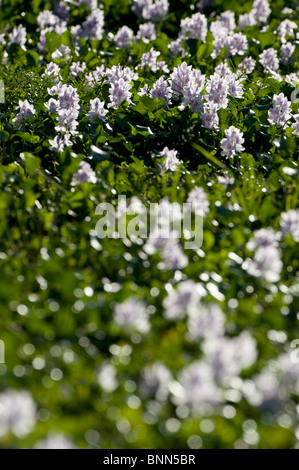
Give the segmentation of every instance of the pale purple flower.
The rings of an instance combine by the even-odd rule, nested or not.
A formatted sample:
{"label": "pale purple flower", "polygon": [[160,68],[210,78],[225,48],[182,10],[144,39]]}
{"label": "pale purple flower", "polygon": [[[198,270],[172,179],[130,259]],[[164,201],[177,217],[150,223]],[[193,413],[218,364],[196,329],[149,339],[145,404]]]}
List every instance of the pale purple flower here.
{"label": "pale purple flower", "polygon": [[291,58],[295,50],[295,45],[289,42],[287,42],[281,46],[281,59],[283,63],[287,63]]}
{"label": "pale purple flower", "polygon": [[119,80],[112,83],[109,89],[109,97],[110,103],[108,104],[108,108],[113,107],[111,108],[118,109],[120,105],[121,104],[127,100],[130,104],[130,99],[132,95],[131,91],[129,90],[133,87],[130,83],[126,81],[122,78],[119,79]]}
{"label": "pale purple flower", "polygon": [[206,360],[214,374],[215,381],[222,385],[228,385],[230,379],[239,375],[241,371],[253,365],[258,357],[256,340],[246,331],[243,331],[240,335],[233,338],[229,338],[221,336],[216,339],[210,336],[203,343],[202,349],[205,355]]}
{"label": "pale purple flower", "polygon": [[262,405],[267,406],[267,404],[271,403],[271,408],[273,407],[273,403],[278,402],[279,397],[280,389],[279,385],[281,381],[279,379],[278,375],[273,370],[269,370],[269,366],[262,369],[260,373],[254,377],[254,383],[256,388],[257,396],[257,403]]}
{"label": "pale purple flower", "polygon": [[148,43],[155,40],[157,36],[155,24],[150,22],[146,22],[146,23],[140,25],[136,36],[136,40],[141,40],[146,43]]}
{"label": "pale purple flower", "polygon": [[15,27],[14,27],[12,31],[9,35],[9,44],[17,44],[24,49],[25,49],[26,40],[27,33],[26,29],[23,25],[19,25]]}
{"label": "pale purple flower", "polygon": [[206,38],[207,32],[207,20],[204,14],[200,13],[196,13],[190,17],[181,20],[181,25],[180,23],[181,30],[178,38],[188,38],[199,39],[204,42]]}
{"label": "pale purple flower", "polygon": [[287,42],[286,41],[286,36],[294,37],[294,31],[297,31],[298,27],[296,23],[288,19],[284,19],[280,24],[277,29],[277,33],[283,43]]}
{"label": "pale purple flower", "polygon": [[167,66],[165,61],[157,61],[157,59],[160,55],[159,51],[154,50],[154,48],[151,48],[149,52],[144,53],[141,58],[141,62],[140,67],[145,68],[149,67],[150,70],[155,73],[159,70],[161,70],[166,73],[169,73],[169,70]]}
{"label": "pale purple flower", "polygon": [[125,25],[119,29],[114,38],[114,40],[118,48],[126,48],[133,44],[134,38],[134,33],[132,29]]}
{"label": "pale purple flower", "polygon": [[299,77],[298,72],[296,73],[292,72],[292,73],[285,75],[284,80],[285,78],[286,83],[288,83],[294,87],[297,87],[295,86],[299,85]]}
{"label": "pale purple flower", "polygon": [[47,64],[45,71],[42,75],[42,77],[50,77],[52,80],[52,82],[56,83],[61,79],[60,74],[60,70],[61,70],[59,66],[53,62],[49,62],[51,63]]}
{"label": "pale purple flower", "polygon": [[217,112],[218,108],[219,107],[212,102],[209,105],[205,103],[204,108],[202,113],[201,111],[201,122],[202,126],[208,129],[213,129],[217,130],[219,125],[219,118]]}
{"label": "pale purple flower", "polygon": [[83,23],[81,28],[80,35],[83,37],[95,40],[101,40],[103,36],[104,28],[104,11],[98,8],[93,10]]}
{"label": "pale purple flower", "polygon": [[239,15],[238,28],[241,30],[248,26],[252,26],[256,24],[257,22],[257,20],[255,18],[253,13],[251,12],[243,14]]}
{"label": "pale purple flower", "polygon": [[176,239],[169,239],[166,244],[163,250],[162,254],[163,260],[165,264],[166,269],[179,270],[185,268],[188,264],[188,259],[184,253],[181,247]]}
{"label": "pale purple flower", "polygon": [[199,301],[201,296],[201,292],[199,288],[194,281],[188,280],[179,283],[176,290],[174,289],[169,292],[167,297],[164,299],[163,304],[165,310],[164,313],[165,318],[172,320],[178,320],[184,318],[186,314],[198,306]]}
{"label": "pale purple flower", "polygon": [[235,178],[231,177],[228,176],[228,173],[224,173],[223,176],[218,176],[217,178],[218,184],[219,184],[223,185],[226,190],[228,186],[229,185],[234,184],[235,180]]}
{"label": "pale purple flower", "polygon": [[263,51],[259,56],[260,60],[260,62],[264,68],[265,73],[266,72],[270,69],[276,71],[279,67],[279,61],[277,55],[277,51],[273,48],[268,48]]}
{"label": "pale purple flower", "polygon": [[118,385],[117,376],[117,372],[114,366],[109,362],[102,362],[101,366],[97,372],[97,381],[98,383],[105,392],[110,393],[111,393],[117,389]]}
{"label": "pale purple flower", "polygon": [[280,127],[284,126],[291,117],[291,109],[290,107],[291,103],[283,93],[278,94],[280,95],[274,95],[272,104],[272,108],[269,109],[268,114],[268,119],[270,124],[276,125]]}
{"label": "pale purple flower", "polygon": [[225,136],[226,137],[221,140],[220,145],[222,149],[221,155],[229,157],[233,157],[238,153],[246,149],[241,145],[244,143],[243,133],[238,129],[233,126],[230,126],[229,129],[225,129]]}
{"label": "pale purple flower", "polygon": [[292,124],[293,134],[294,135],[299,136],[299,114],[297,114],[293,116],[295,120],[295,123]]}
{"label": "pale purple flower", "polygon": [[270,406],[273,411],[273,406],[276,411],[282,410],[283,402],[289,403],[289,397],[293,394],[297,395],[299,370],[299,362],[292,360],[290,352],[281,354],[275,359],[270,362],[254,379],[255,384],[258,392],[259,404],[262,404],[265,408]]}
{"label": "pale purple flower", "polygon": [[211,31],[214,37],[213,46],[213,51],[211,55],[211,56],[214,60],[219,54],[223,47],[227,47],[229,49],[230,42],[231,38],[228,33],[228,31],[224,26],[223,28],[222,24],[218,21],[211,23]]}
{"label": "pale purple flower", "polygon": [[245,54],[248,49],[248,41],[246,36],[241,33],[234,33],[230,40],[229,49],[230,54],[234,56],[235,55],[245,55]]}
{"label": "pale purple flower", "polygon": [[278,81],[278,82],[282,82],[283,81],[285,77],[276,72],[272,70],[269,70],[270,75],[271,73],[271,78],[272,78]]}
{"label": "pale purple flower", "polygon": [[256,62],[251,56],[244,58],[242,62],[239,64],[238,69],[239,70],[244,73],[249,74],[253,72],[255,68]]}
{"label": "pale purple flower", "polygon": [[271,11],[268,0],[254,0],[252,11],[253,16],[255,20],[259,22],[266,23],[271,13]]}
{"label": "pale purple flower", "polygon": [[58,23],[60,22],[60,18],[53,13],[52,11],[48,10],[43,10],[38,14],[37,19],[38,30],[42,30],[47,27],[53,27]]}
{"label": "pale purple flower", "polygon": [[105,121],[108,110],[105,109],[105,102],[100,101],[98,97],[94,99],[90,100],[90,108],[88,112],[87,113],[87,117],[89,117],[90,122],[93,122],[98,118]]}
{"label": "pale purple flower", "polygon": [[70,135],[66,133],[66,134],[62,135],[64,134],[60,133],[53,139],[49,139],[50,146],[50,150],[56,152],[61,152],[63,151],[65,147],[70,147],[73,145],[70,139]]}
{"label": "pale purple flower", "polygon": [[150,330],[149,315],[146,308],[145,304],[140,300],[133,298],[129,298],[123,302],[116,305],[114,309],[114,313],[113,320],[115,324],[123,328],[129,332],[135,331],[135,330],[141,333],[146,333]]}
{"label": "pale purple flower", "polygon": [[159,157],[164,157],[164,161],[163,162],[159,167],[160,172],[165,171],[165,172],[170,171],[175,171],[182,162],[177,156],[178,155],[178,151],[174,150],[170,150],[168,149],[170,148],[166,147],[159,153]]}
{"label": "pale purple flower", "polygon": [[222,392],[215,383],[213,371],[210,365],[208,365],[204,360],[198,360],[187,366],[178,373],[178,383],[173,384],[170,389],[173,396],[174,403],[178,405],[183,404],[189,406],[193,415],[197,416],[203,414],[208,410],[212,412],[213,408],[223,401],[223,396]]}
{"label": "pale purple flower", "polygon": [[[124,67],[120,65],[116,65],[118,66],[113,66],[109,69],[108,67],[105,71],[105,72],[107,79],[104,83],[109,83],[109,84],[118,82],[122,78],[125,82],[129,83],[138,79],[138,74],[136,73],[128,67]],[[100,66],[102,67],[97,67],[95,77],[98,79],[102,77],[104,73],[104,66]]]}
{"label": "pale purple flower", "polygon": [[169,392],[168,385],[172,379],[172,375],[168,368],[162,363],[162,362],[158,361],[154,363],[146,366],[143,370],[141,374],[141,378],[140,389],[141,394],[148,398],[153,396],[157,401],[162,402],[166,400],[168,396]]}
{"label": "pale purple flower", "polygon": [[282,262],[280,258],[280,253],[278,249],[272,246],[268,246],[264,247],[259,247],[256,251],[253,258],[248,264],[247,270],[249,274],[255,277],[259,278],[264,279],[270,283],[279,281],[282,268]]}
{"label": "pale purple flower", "polygon": [[[60,82],[47,91],[51,96],[57,94],[58,98],[54,100],[50,99],[45,105],[50,112],[56,112],[58,124],[55,129],[59,135],[49,141],[51,145],[50,149],[54,151],[62,151],[66,147],[72,146],[72,142],[70,140],[70,135],[76,135],[77,131],[78,123],[77,119],[79,114],[79,98],[77,90],[71,85],[65,85]],[[62,133],[66,133],[65,137],[63,137]]]}
{"label": "pale purple flower", "polygon": [[280,227],[283,235],[290,235],[293,237],[294,241],[299,242],[299,208],[295,210],[293,209],[292,209],[287,212],[283,212],[281,215],[280,223]]}
{"label": "pale purple flower", "polygon": [[221,77],[217,74],[213,74],[207,81],[206,89],[209,95],[205,95],[205,99],[213,104],[215,108],[219,109],[227,107],[228,103],[227,95],[229,90],[229,86],[228,81],[225,77]]}
{"label": "pale purple flower", "polygon": [[55,129],[58,133],[63,132],[61,133],[66,133],[70,135],[75,135],[79,132],[77,130],[78,122],[76,119],[78,116],[78,112],[76,109],[68,108],[70,109],[65,108],[61,108],[59,109],[58,110],[58,114],[57,118],[58,124],[55,128]]}
{"label": "pale purple flower", "polygon": [[70,14],[70,8],[65,2],[61,0],[62,1],[57,2],[54,7],[54,12],[61,20],[68,21]]}
{"label": "pale purple flower", "polygon": [[146,20],[151,20],[153,21],[162,19],[168,14],[169,4],[168,0],[133,0],[133,4],[132,9],[138,16]]}
{"label": "pale purple flower", "polygon": [[162,77],[160,77],[154,84],[153,88],[150,92],[150,96],[153,98],[157,98],[164,99],[168,105],[169,103],[170,105],[172,94],[171,89],[167,81]]}
{"label": "pale purple flower", "polygon": [[223,61],[225,62],[222,62],[215,67],[214,74],[216,74],[220,76],[221,77],[228,77],[232,75],[232,72],[229,66],[227,61]]}
{"label": "pale purple flower", "polygon": [[37,419],[37,409],[36,404],[32,397],[31,393],[25,390],[5,389],[0,395],[0,437],[5,436],[12,432],[17,438],[22,439],[32,432],[35,426]]}
{"label": "pale purple flower", "polygon": [[276,232],[271,228],[266,228],[268,229],[261,229],[254,232],[254,237],[249,240],[246,246],[249,250],[254,251],[260,247],[277,246],[279,237],[278,238],[278,233]]}
{"label": "pale purple flower", "polygon": [[79,109],[79,98],[78,93],[76,88],[75,88],[71,85],[63,85],[58,94],[59,94],[59,104],[60,108],[70,109],[74,110],[75,109]]}
{"label": "pale purple flower", "polygon": [[59,104],[58,100],[54,99],[55,98],[50,98],[50,100],[46,103],[45,104],[46,109],[52,114],[58,113],[57,112],[58,108],[59,108]]}
{"label": "pale purple flower", "polygon": [[190,108],[192,112],[196,113],[200,113],[203,107],[202,101],[202,97],[201,93],[202,87],[199,87],[194,83],[191,82],[183,88],[183,96],[182,103],[179,107],[180,110],[184,110],[186,107],[190,105]]}
{"label": "pale purple flower", "polygon": [[35,112],[36,112],[33,105],[29,104],[28,100],[19,100],[19,111],[17,115],[11,120],[16,124],[21,124],[25,122],[27,120],[34,116]]}
{"label": "pale purple flower", "polygon": [[225,330],[225,317],[221,309],[218,304],[214,303],[207,304],[207,305],[201,302],[189,309],[188,316],[188,337],[193,341],[204,338],[210,337],[214,337],[216,342],[218,337],[223,335]]}
{"label": "pale purple flower", "polygon": [[70,47],[67,46],[62,44],[59,48],[54,51],[51,56],[53,60],[54,59],[60,59],[64,58],[67,62],[70,58],[71,51]]}
{"label": "pale purple flower", "polygon": [[73,442],[70,438],[61,433],[50,432],[45,439],[40,440],[35,443],[34,448],[36,449],[76,449],[76,447]]}
{"label": "pale purple flower", "polygon": [[207,194],[206,193],[203,188],[199,187],[194,187],[190,192],[187,199],[187,203],[192,205],[192,209],[195,213],[200,215],[204,218],[209,212],[209,207],[210,203],[209,203]]}
{"label": "pale purple flower", "polygon": [[71,66],[70,67],[70,71],[71,75],[75,76],[75,77],[81,73],[86,69],[86,64],[84,62],[80,63],[81,62],[73,62]]}
{"label": "pale purple flower", "polygon": [[182,58],[186,56],[187,54],[187,53],[182,44],[180,39],[178,39],[176,40],[171,42],[168,47],[173,57],[181,56]]}
{"label": "pale purple flower", "polygon": [[148,96],[150,95],[150,91],[151,91],[148,84],[145,84],[144,87],[140,88],[139,92],[139,96]]}
{"label": "pale purple flower", "polygon": [[183,93],[183,89],[189,82],[192,75],[192,66],[187,66],[187,62],[183,62],[182,64],[177,67],[174,68],[173,71],[170,76],[170,83],[173,94],[176,99]]}
{"label": "pale purple flower", "polygon": [[81,183],[96,183],[97,180],[95,172],[92,169],[89,163],[87,162],[81,161],[79,165],[79,171],[75,172],[73,176],[72,185],[80,184]]}
{"label": "pale purple flower", "polygon": [[231,75],[227,77],[228,85],[228,94],[234,97],[235,98],[242,98],[244,93],[243,90],[242,79],[238,79],[236,74],[231,74]]}
{"label": "pale purple flower", "polygon": [[222,27],[226,28],[228,31],[232,31],[236,28],[235,17],[235,13],[229,10],[226,11],[221,13],[219,18],[220,24],[221,22]]}

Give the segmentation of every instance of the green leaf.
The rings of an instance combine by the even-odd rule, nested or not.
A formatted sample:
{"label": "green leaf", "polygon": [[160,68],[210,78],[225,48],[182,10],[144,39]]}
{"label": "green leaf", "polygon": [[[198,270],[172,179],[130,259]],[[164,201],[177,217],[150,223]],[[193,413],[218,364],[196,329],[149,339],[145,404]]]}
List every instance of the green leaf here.
{"label": "green leaf", "polygon": [[35,173],[36,169],[40,166],[41,162],[41,159],[28,152],[25,152],[20,154],[20,157],[23,162],[26,169],[29,173]]}
{"label": "green leaf", "polygon": [[223,169],[228,169],[226,165],[218,160],[217,158],[201,146],[195,143],[192,143],[192,147],[193,147],[197,150],[209,160],[215,164],[216,165]]}
{"label": "green leaf", "polygon": [[53,31],[46,33],[46,47],[48,51],[48,52],[52,53],[56,50],[61,46],[61,36],[53,30]]}

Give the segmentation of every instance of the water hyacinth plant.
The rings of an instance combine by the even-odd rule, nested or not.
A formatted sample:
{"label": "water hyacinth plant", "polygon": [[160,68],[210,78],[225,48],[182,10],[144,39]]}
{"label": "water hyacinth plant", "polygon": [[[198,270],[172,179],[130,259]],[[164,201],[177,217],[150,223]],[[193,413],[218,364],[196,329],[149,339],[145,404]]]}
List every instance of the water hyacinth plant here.
{"label": "water hyacinth plant", "polygon": [[23,0],[1,0],[0,15],[0,338],[5,354],[0,354],[0,448],[74,448],[131,449],[298,448],[299,336],[299,189],[298,149],[299,123],[299,6],[291,0],[243,0],[239,2],[214,0],[77,0],[33,0],[30,11]]}

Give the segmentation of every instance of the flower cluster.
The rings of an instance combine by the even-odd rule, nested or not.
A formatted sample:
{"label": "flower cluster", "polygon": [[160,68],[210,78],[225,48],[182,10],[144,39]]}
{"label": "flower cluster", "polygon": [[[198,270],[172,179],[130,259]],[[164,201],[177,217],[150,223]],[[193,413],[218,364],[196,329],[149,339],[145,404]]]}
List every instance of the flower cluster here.
{"label": "flower cluster", "polygon": [[168,13],[169,8],[169,4],[168,0],[133,0],[133,4],[132,9],[138,16],[145,20],[154,20],[154,21],[163,19]]}
{"label": "flower cluster", "polygon": [[28,100],[24,100],[24,101],[19,100],[19,111],[17,115],[11,120],[16,124],[22,124],[27,120],[34,116],[35,112],[36,112],[33,105],[29,104]]}
{"label": "flower cluster", "polygon": [[221,155],[223,155],[229,157],[233,157],[238,153],[246,149],[241,145],[244,143],[243,133],[238,129],[233,126],[230,126],[229,129],[225,130],[225,138],[222,139],[220,143],[222,150]]}
{"label": "flower cluster", "polygon": [[278,95],[275,94],[273,98],[272,107],[268,112],[268,119],[271,124],[276,125],[280,127],[285,125],[287,121],[291,118],[291,109],[290,107],[291,103],[283,93],[281,93]]}

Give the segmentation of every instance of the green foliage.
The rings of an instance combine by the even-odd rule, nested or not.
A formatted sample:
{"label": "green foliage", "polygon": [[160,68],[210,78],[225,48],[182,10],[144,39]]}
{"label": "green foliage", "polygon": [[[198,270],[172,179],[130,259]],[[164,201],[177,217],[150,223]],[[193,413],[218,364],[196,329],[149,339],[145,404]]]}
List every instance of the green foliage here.
{"label": "green foliage", "polygon": [[[0,105],[0,338],[5,344],[6,364],[0,364],[1,391],[6,389],[29,390],[38,405],[39,418],[33,432],[21,439],[10,433],[0,438],[0,448],[31,448],[53,431],[69,435],[79,448],[187,448],[189,436],[200,435],[203,448],[232,448],[244,438],[244,423],[255,425],[260,439],[247,447],[272,448],[291,448],[296,445],[295,428],[297,397],[293,393],[281,410],[272,413],[246,400],[240,392],[228,395],[228,408],[221,408],[208,417],[189,414],[170,400],[161,403],[139,394],[142,369],[156,361],[163,361],[175,378],[184,366],[202,358],[201,343],[187,340],[187,319],[168,321],[163,314],[166,294],[182,280],[198,281],[207,292],[207,302],[217,302],[225,314],[230,335],[235,336],[247,329],[257,341],[258,359],[251,369],[241,372],[241,378],[250,391],[252,378],[287,348],[291,341],[299,337],[298,322],[298,246],[291,236],[283,238],[280,244],[283,267],[280,282],[271,284],[248,274],[244,266],[254,254],[245,246],[256,230],[270,227],[279,232],[282,212],[297,208],[299,203],[298,141],[289,122],[285,130],[269,124],[267,115],[275,94],[292,92],[289,83],[275,80],[258,63],[251,80],[245,83],[243,98],[229,97],[228,107],[218,111],[219,131],[203,128],[199,114],[187,108],[181,111],[175,101],[169,107],[165,100],[139,94],[146,81],[154,82],[163,73],[138,69],[139,77],[132,90],[132,103],[123,102],[118,110],[110,109],[106,121],[91,121],[86,117],[91,99],[97,98],[108,103],[109,85],[96,83],[86,88],[85,75],[100,66],[139,64],[142,55],[154,47],[171,70],[183,61],[169,53],[169,45],[177,36],[181,19],[192,13],[197,1],[170,2],[170,11],[164,23],[157,23],[158,38],[151,43],[136,42],[130,51],[116,48],[112,40],[104,36],[102,40],[79,39],[75,49],[72,35],[69,30],[59,34],[53,30],[46,33],[45,52],[38,48],[39,35],[36,31],[36,18],[40,10],[52,8],[52,2],[34,0],[28,12],[24,0],[1,2],[0,32],[22,23],[31,34],[32,42],[26,50],[15,44],[6,47],[7,55],[0,66],[0,79],[5,83],[5,102]],[[147,206],[167,198],[182,205],[195,187],[203,187],[208,197],[210,212],[204,220],[202,248],[198,250],[184,250],[189,262],[182,270],[162,269],[160,253],[149,255],[129,239],[97,238],[95,228],[97,221],[96,206],[104,202],[117,204],[118,196],[137,197]],[[47,64],[52,61],[60,67],[63,81],[76,87],[80,98],[79,130],[72,147],[56,153],[50,150],[49,140],[55,137],[56,118],[45,109],[53,81],[43,75]],[[145,301],[151,315],[152,328],[149,335],[127,334],[112,321],[114,306],[132,296]],[[229,54],[225,46],[215,60],[211,58],[213,38],[209,32],[206,43],[189,38],[187,63],[209,75]],[[257,57],[265,47],[280,47],[275,30],[283,7],[293,2],[274,1],[268,31],[251,29],[250,54]],[[103,0],[107,30],[116,32],[120,24],[137,23],[129,1]],[[246,140],[246,150],[230,160],[221,155],[220,142],[231,124],[241,130]],[[103,390],[97,380],[98,369],[108,360],[116,367],[119,386],[112,394]],[[207,16],[214,8],[216,15],[227,9],[240,14],[250,11],[251,1],[215,0],[215,6],[207,8]],[[173,172],[159,171],[160,153],[166,146],[177,151],[182,164]],[[62,45],[70,47],[70,61],[83,61],[87,67],[83,74],[72,77],[67,59],[53,59],[52,54]],[[73,177],[82,161],[88,162],[97,175],[97,182],[73,185]],[[35,106],[36,114],[18,128],[14,123],[19,101],[26,99]],[[87,5],[71,5],[74,25],[87,16]],[[273,331],[284,333],[287,339],[284,344],[270,338]],[[236,70],[242,57],[233,57],[228,64]],[[167,424],[171,418],[180,423],[173,433]],[[97,443],[86,439],[90,430],[96,431]],[[298,45],[291,66],[298,71]],[[231,180],[225,186],[220,181],[225,175]],[[298,112],[298,105],[292,103],[292,113]],[[290,73],[286,64],[283,74]],[[291,415],[291,422],[282,418]]]}

